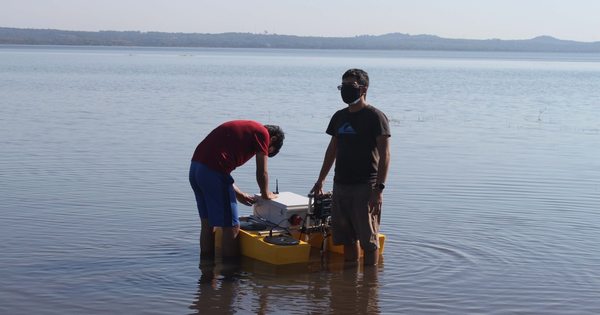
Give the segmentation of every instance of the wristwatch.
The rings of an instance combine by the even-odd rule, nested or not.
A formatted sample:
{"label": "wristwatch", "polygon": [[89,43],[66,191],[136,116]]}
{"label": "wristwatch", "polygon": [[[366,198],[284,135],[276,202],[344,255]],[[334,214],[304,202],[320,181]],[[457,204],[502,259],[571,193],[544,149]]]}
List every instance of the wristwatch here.
{"label": "wristwatch", "polygon": [[385,184],[381,183],[377,183],[379,184],[375,184],[374,188],[381,191],[385,189]]}

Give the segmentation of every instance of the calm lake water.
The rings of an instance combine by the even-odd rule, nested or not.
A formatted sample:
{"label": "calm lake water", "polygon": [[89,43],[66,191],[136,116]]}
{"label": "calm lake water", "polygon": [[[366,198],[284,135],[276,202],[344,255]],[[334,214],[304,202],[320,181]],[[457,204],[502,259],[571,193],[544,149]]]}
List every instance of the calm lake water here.
{"label": "calm lake water", "polygon": [[[328,314],[368,313],[443,314],[600,314],[600,55],[578,54],[207,49],[84,48],[2,46],[0,50],[0,314],[251,314],[255,313]],[[279,181],[279,190],[306,194],[316,180],[329,138],[324,132],[331,115],[343,106],[336,88],[345,69],[353,67],[364,68],[371,76],[368,100],[390,118],[392,163],[384,196],[382,231],[388,236],[382,262],[376,269],[346,268],[335,256],[330,263],[276,268],[248,259],[236,267],[216,261],[213,280],[197,267],[199,222],[187,176],[190,158],[196,145],[213,127],[229,119],[252,119],[281,126],[288,133],[281,153],[269,162],[271,182]],[[256,192],[253,161],[232,173],[240,187],[249,192]],[[251,214],[251,208],[242,207],[242,214]]]}

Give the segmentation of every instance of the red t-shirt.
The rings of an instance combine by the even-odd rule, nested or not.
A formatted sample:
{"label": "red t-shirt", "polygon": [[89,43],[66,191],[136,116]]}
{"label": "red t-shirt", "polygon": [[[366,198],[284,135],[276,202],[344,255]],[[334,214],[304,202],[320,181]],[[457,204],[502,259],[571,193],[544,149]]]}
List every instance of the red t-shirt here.
{"label": "red t-shirt", "polygon": [[256,153],[261,152],[267,155],[269,146],[270,139],[268,131],[262,124],[255,121],[247,120],[235,120],[224,123],[213,130],[197,147],[191,160],[200,162],[214,170],[228,174],[251,159]]}

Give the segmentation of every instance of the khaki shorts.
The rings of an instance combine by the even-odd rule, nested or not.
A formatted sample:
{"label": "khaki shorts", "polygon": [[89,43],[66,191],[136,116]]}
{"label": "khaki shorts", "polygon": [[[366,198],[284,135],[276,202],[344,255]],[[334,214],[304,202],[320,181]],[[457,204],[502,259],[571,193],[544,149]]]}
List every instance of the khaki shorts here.
{"label": "khaki shorts", "polygon": [[332,216],[331,214],[333,243],[336,245],[354,245],[358,239],[362,248],[367,251],[371,251],[379,248],[379,244],[377,236],[379,229],[379,218],[373,214],[369,204],[372,188],[371,184],[362,184],[350,185],[334,184],[332,200]]}

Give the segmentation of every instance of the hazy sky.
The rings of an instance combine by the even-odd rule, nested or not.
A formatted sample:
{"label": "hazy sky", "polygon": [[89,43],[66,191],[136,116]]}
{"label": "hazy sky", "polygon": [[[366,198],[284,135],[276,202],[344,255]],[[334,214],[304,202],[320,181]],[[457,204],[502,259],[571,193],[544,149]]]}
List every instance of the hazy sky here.
{"label": "hazy sky", "polygon": [[304,0],[300,1],[284,0],[106,0],[97,1],[84,0],[0,0],[0,27],[43,28],[96,31],[101,30],[123,30],[204,33],[238,32],[267,33],[307,36],[332,36],[379,35],[388,33],[429,34],[450,38],[492,39],[526,39],[541,35],[548,35],[563,39],[586,41],[600,41],[600,1],[596,0],[405,0]]}

